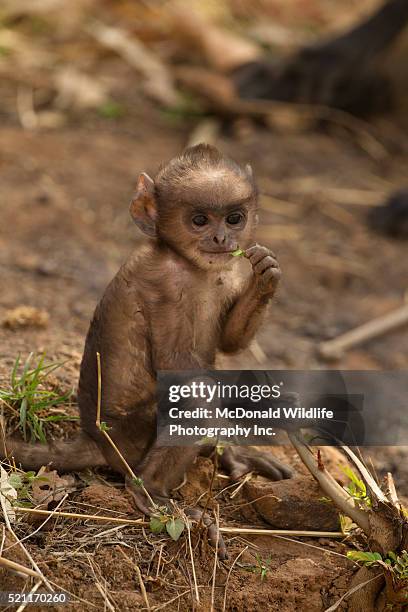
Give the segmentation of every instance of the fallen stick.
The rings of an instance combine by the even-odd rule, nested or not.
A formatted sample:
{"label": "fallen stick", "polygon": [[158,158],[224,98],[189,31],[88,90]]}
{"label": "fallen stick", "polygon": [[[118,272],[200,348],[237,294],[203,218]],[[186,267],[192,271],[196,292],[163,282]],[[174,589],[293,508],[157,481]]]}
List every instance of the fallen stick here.
{"label": "fallen stick", "polygon": [[282,536],[305,537],[309,537],[318,538],[322,537],[335,538],[344,538],[345,534],[342,532],[316,531],[287,530],[254,528],[234,527],[220,527],[219,531],[222,533],[233,534],[253,535]]}
{"label": "fallen stick", "polygon": [[355,346],[367,341],[378,337],[390,331],[392,331],[408,323],[408,304],[406,304],[382,316],[374,319],[331,340],[323,342],[319,345],[319,354],[326,359],[339,359],[345,351]]}
{"label": "fallen stick", "polygon": [[19,573],[29,576],[34,577],[40,580],[43,581],[43,577],[37,572],[20,564],[0,556],[0,565],[6,568]]}
{"label": "fallen stick", "polygon": [[95,515],[74,513],[55,511],[51,511],[25,507],[13,506],[13,510],[18,513],[18,512],[37,515],[59,517],[73,519],[93,520],[97,522],[109,522],[124,525],[131,525],[146,526],[150,523],[141,519],[132,519],[112,517],[101,515]]}
{"label": "fallen stick", "polygon": [[[124,525],[144,527],[149,525],[149,522],[141,519],[132,519],[112,517],[97,515],[81,514],[65,512],[60,512],[21,507],[12,507],[17,513],[20,512],[30,514],[36,514],[45,516],[50,514],[54,517],[61,517],[71,519],[75,519],[94,520],[98,522],[110,522]],[[276,536],[274,535],[301,537],[332,537],[337,538],[344,537],[343,532],[315,531],[281,530],[264,529],[240,527],[220,527],[219,531],[222,533],[256,535],[267,535]]]}

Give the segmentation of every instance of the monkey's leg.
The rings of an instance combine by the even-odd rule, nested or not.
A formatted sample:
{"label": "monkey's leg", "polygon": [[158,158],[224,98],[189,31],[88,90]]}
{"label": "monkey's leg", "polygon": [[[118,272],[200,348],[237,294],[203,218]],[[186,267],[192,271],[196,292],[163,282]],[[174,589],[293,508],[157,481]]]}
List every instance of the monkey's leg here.
{"label": "monkey's leg", "polygon": [[6,448],[2,442],[0,449],[0,457],[14,457],[17,464],[21,464],[26,469],[37,470],[46,465],[51,464],[51,467],[59,472],[78,471],[86,468],[106,465],[105,459],[96,442],[89,437],[86,433],[82,432],[71,440],[61,441],[54,441],[47,444],[32,444],[14,438],[6,440]]}
{"label": "monkey's leg", "polygon": [[[186,472],[202,449],[198,446],[188,447],[161,447],[155,444],[135,471],[138,477],[142,478],[144,486],[155,501],[162,505],[168,503],[171,491],[182,484]],[[197,521],[201,520],[208,530],[208,539],[214,547],[218,539],[218,553],[221,560],[227,558],[226,546],[221,536],[217,532],[217,528],[210,517],[199,508],[185,508],[186,515]],[[152,515],[152,508],[141,487],[134,484],[128,476],[126,479],[127,487],[133,498],[137,508],[147,515]]]}

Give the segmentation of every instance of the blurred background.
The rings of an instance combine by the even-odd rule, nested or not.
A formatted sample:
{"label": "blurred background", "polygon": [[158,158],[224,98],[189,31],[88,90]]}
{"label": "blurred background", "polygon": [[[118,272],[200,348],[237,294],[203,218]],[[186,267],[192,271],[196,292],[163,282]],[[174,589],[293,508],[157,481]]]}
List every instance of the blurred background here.
{"label": "blurred background", "polygon": [[[143,238],[131,222],[127,207],[139,172],[155,173],[160,165],[187,146],[201,141],[210,142],[239,161],[252,163],[259,186],[262,211],[258,240],[276,250],[283,269],[283,283],[267,320],[253,348],[225,364],[245,368],[282,368],[403,369],[408,367],[407,295],[408,177],[408,5],[407,1],[345,0],[194,0],[183,2],[120,0],[2,0],[0,11],[0,164],[1,179],[0,278],[0,377],[7,378],[17,353],[46,352],[49,357],[69,360],[64,368],[65,384],[75,384],[86,328],[100,294],[125,257]],[[371,339],[352,341],[345,350],[324,343],[372,320]],[[383,315],[391,316],[391,329],[384,327]],[[398,448],[393,473],[398,478]]]}

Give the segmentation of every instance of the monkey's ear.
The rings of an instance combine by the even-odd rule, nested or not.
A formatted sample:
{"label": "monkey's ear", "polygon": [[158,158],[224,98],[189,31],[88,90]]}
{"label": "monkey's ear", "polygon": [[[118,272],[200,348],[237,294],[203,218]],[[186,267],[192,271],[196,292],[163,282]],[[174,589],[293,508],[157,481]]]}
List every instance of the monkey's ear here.
{"label": "monkey's ear", "polygon": [[154,182],[146,173],[142,173],[138,179],[135,192],[130,204],[130,213],[134,221],[143,232],[150,236],[156,236],[156,225],[155,221],[157,216],[157,210],[154,193]]}

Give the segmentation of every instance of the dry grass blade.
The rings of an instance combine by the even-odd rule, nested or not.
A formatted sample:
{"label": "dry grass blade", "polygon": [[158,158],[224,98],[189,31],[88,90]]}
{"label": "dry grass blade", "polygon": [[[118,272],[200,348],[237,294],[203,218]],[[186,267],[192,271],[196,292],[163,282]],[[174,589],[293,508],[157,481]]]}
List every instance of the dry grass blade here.
{"label": "dry grass blade", "polygon": [[[57,505],[54,510],[51,510],[49,514],[41,524],[35,530],[24,537],[19,541],[21,542],[25,541],[33,536],[39,532],[51,518],[52,518],[68,497],[67,493]],[[14,543],[14,544],[7,548],[7,550],[17,545],[17,543]]]}
{"label": "dry grass blade", "polygon": [[223,612],[226,610],[227,594],[228,585],[231,574],[234,567],[242,555],[248,550],[249,546],[247,546],[242,550],[240,551],[234,560],[229,570],[226,581],[225,585],[225,589],[223,603]]}
{"label": "dry grass blade", "polygon": [[398,498],[394,480],[392,475],[389,471],[387,474],[387,484],[390,497],[390,498],[392,502],[397,508],[401,509],[401,504]]}
{"label": "dry grass blade", "polygon": [[379,502],[380,501],[385,503],[389,502],[386,496],[382,491],[372,476],[357,455],[347,446],[343,446],[342,448],[347,455],[348,455],[355,465],[368,486]]}
{"label": "dry grass blade", "polygon": [[[106,587],[101,582],[95,570],[94,563],[93,563],[90,555],[88,554],[87,556],[89,564],[95,580],[95,585],[98,590],[104,599],[104,603],[105,609],[108,608],[111,612],[115,612],[115,608],[110,600]],[[101,576],[101,577],[106,584],[106,580]]]}
{"label": "dry grass blade", "polygon": [[111,603],[107,596],[106,590],[102,587],[102,585],[98,582],[96,578],[94,579],[96,580],[95,585],[96,587],[104,599],[104,603],[107,608],[112,612],[116,612],[114,607]]}
{"label": "dry grass blade", "polygon": [[217,504],[215,511],[215,519],[217,530],[214,561],[212,581],[211,598],[211,603],[210,612],[214,612],[215,589],[216,581],[216,576],[218,557],[218,551],[220,534],[219,523],[219,504]]}
{"label": "dry grass blade", "polygon": [[16,612],[21,612],[25,609],[27,605],[29,605],[28,597],[35,593],[41,585],[42,584],[42,580],[40,579],[33,587],[29,592],[27,595],[27,601],[26,601],[19,606]]}
{"label": "dry grass blade", "polygon": [[245,476],[242,480],[238,485],[236,489],[231,493],[230,498],[231,499],[233,499],[239,492],[246,483],[252,478],[253,474],[252,472],[247,473]]}
{"label": "dry grass blade", "polygon": [[198,586],[196,573],[194,561],[194,556],[192,548],[191,535],[191,527],[188,518],[184,513],[183,518],[186,526],[188,539],[188,546],[190,554],[190,558],[191,562],[194,585],[195,599],[198,606],[200,603],[200,599],[198,590]]}
{"label": "dry grass blade", "polygon": [[333,612],[338,609],[338,608],[342,603],[345,600],[351,595],[375,580],[378,578],[382,578],[382,575],[378,575],[374,577],[357,585],[348,591],[334,604],[329,608],[328,608],[323,612]]}
{"label": "dry grass blade", "polygon": [[190,593],[190,590],[186,590],[168,601],[153,608],[152,607],[153,612],[156,612],[165,608],[169,605],[180,599],[182,597]]}
{"label": "dry grass blade", "polygon": [[119,547],[119,549],[121,553],[128,562],[135,570],[138,578],[140,589],[148,611],[152,610],[151,609],[146,590],[143,580],[141,572],[139,566],[125,553],[121,547]]}

